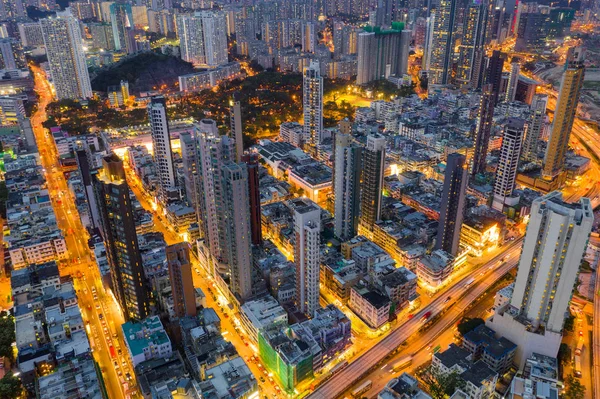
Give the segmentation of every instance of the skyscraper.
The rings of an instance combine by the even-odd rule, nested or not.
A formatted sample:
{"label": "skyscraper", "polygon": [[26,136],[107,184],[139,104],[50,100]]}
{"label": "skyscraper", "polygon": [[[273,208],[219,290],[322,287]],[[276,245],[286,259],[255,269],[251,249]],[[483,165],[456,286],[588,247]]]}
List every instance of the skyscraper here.
{"label": "skyscraper", "polygon": [[480,101],[479,116],[476,131],[476,136],[474,146],[474,151],[472,163],[471,175],[474,177],[485,172],[486,168],[486,160],[494,113],[494,98],[497,94],[493,92],[493,84],[485,84],[482,89]]}
{"label": "skyscraper", "polygon": [[226,37],[227,26],[225,14],[219,11],[210,11],[204,10],[190,14],[182,14],[177,17],[177,33],[180,40],[181,58],[186,61],[193,63],[196,67],[212,68],[228,63],[227,35]]}
{"label": "skyscraper", "polygon": [[363,32],[359,32],[358,39],[357,72],[357,77],[356,84],[363,85],[375,80],[384,79],[394,74],[397,74],[403,61],[402,56],[402,36],[403,24],[394,22],[391,28],[387,29],[382,29],[379,27],[366,27]]}
{"label": "skyscraper", "polygon": [[552,180],[563,170],[565,155],[567,151],[570,136],[584,79],[585,71],[584,63],[585,59],[585,50],[581,47],[573,47],[568,49],[565,65],[565,71],[562,77],[559,96],[555,109],[554,118],[545,156],[542,177],[548,180]]}
{"label": "skyscraper", "polygon": [[335,139],[335,163],[334,167],[335,171],[334,189],[335,197],[335,235],[343,241],[353,238],[357,233],[360,209],[360,183],[362,168],[362,147],[353,144],[351,135],[342,133],[337,133]]}
{"label": "skyscraper", "polygon": [[133,15],[131,5],[126,3],[112,3],[110,6],[110,21],[112,26],[113,36],[116,51],[122,51],[128,53],[128,54],[133,52],[131,48],[129,37],[129,32],[133,27]]}
{"label": "skyscraper", "polygon": [[376,13],[376,22],[377,26],[384,27],[390,27],[391,25],[394,11],[394,0],[377,0]]}
{"label": "skyscraper", "polygon": [[236,162],[241,162],[243,151],[243,128],[242,123],[241,104],[238,97],[237,93],[234,93],[233,97],[231,98],[229,106],[230,118],[230,128],[232,136],[235,140],[235,144]]}
{"label": "skyscraper", "polygon": [[84,149],[79,149],[75,151],[76,159],[85,195],[89,213],[90,223],[89,223],[92,228],[100,228],[101,225],[98,207],[94,193],[94,189],[92,183],[92,174],[91,167],[88,156],[88,152]]}
{"label": "skyscraper", "polygon": [[477,88],[484,52],[483,48],[485,43],[487,23],[487,9],[486,2],[473,2],[465,8],[465,17],[463,27],[463,35],[459,49],[456,83],[464,88]]}
{"label": "skyscraper", "polygon": [[189,244],[185,242],[167,246],[166,251],[167,267],[168,267],[172,293],[173,299],[173,304],[175,316],[179,318],[183,317],[196,315],[196,309],[195,294],[189,250]]}
{"label": "skyscraper", "polygon": [[82,43],[82,38],[79,23],[67,10],[63,12],[57,12],[56,17],[41,19],[40,23],[53,84],[58,100],[67,99],[88,98],[92,97],[92,91]]}
{"label": "skyscraper", "polygon": [[359,223],[360,230],[360,234],[364,235],[371,239],[373,235],[373,227],[374,223],[380,220],[381,212],[381,201],[385,163],[385,153],[386,141],[385,137],[379,134],[372,134],[367,137],[367,145],[364,150],[363,161],[363,167],[361,209],[361,214]]}
{"label": "skyscraper", "polygon": [[513,198],[513,193],[515,185],[523,138],[527,127],[523,119],[515,118],[511,118],[505,123],[502,139],[501,151],[495,178],[493,202],[492,207],[499,211],[503,211],[505,205],[512,206],[518,204],[518,197]]}
{"label": "skyscraper", "polygon": [[511,300],[507,306],[497,309],[495,315],[487,323],[496,333],[509,339],[518,345],[515,362],[522,368],[527,358],[534,352],[556,358],[562,337],[562,330],[582,259],[585,253],[594,220],[592,205],[589,199],[583,198],[577,203],[564,203],[560,192],[552,192],[533,201],[528,225],[519,261],[517,275]]}
{"label": "skyscraper", "polygon": [[151,127],[151,132],[155,166],[158,177],[159,189],[159,197],[165,204],[177,199],[178,195],[176,187],[177,185],[173,161],[170,132],[168,124],[166,100],[163,96],[157,96],[152,98],[148,106],[148,117]]}
{"label": "skyscraper", "polygon": [[519,78],[520,72],[520,60],[515,57],[512,60],[507,89],[504,101],[507,102],[511,102],[515,100]]}
{"label": "skyscraper", "polygon": [[248,172],[248,188],[250,212],[251,236],[253,245],[262,245],[261,210],[259,184],[259,169],[258,154],[254,153],[242,155],[242,161],[246,164]]}
{"label": "skyscraper", "polygon": [[402,30],[400,40],[400,47],[399,60],[397,66],[397,70],[393,72],[400,77],[408,72],[408,68],[409,54],[410,44],[412,37],[412,31],[406,29]]}
{"label": "skyscraper", "polygon": [[103,167],[93,177],[94,190],[100,215],[101,229],[111,273],[112,289],[123,311],[126,320],[134,319],[139,320],[144,319],[150,312],[148,300],[148,295],[144,280],[144,275],[129,190],[122,161],[113,153],[103,159]]}
{"label": "skyscraper", "polygon": [[195,207],[197,203],[196,200],[196,188],[195,184],[197,176],[196,165],[197,156],[196,141],[194,136],[188,132],[184,132],[180,134],[180,139],[181,155],[183,167],[183,175],[185,195],[185,200],[188,206]]}
{"label": "skyscraper", "polygon": [[546,112],[548,97],[547,95],[535,94],[530,107],[530,115],[527,122],[528,124],[527,134],[525,135],[521,157],[523,161],[528,162],[538,163],[538,146],[539,140],[545,128]]}
{"label": "skyscraper", "polygon": [[320,308],[319,301],[320,296],[319,291],[320,249],[320,234],[321,212],[319,208],[311,204],[307,204],[301,199],[294,201],[295,210],[294,215],[295,247],[294,245],[294,259],[296,267],[296,305],[298,310],[309,316],[313,316],[316,309]]}
{"label": "skyscraper", "polygon": [[454,41],[457,0],[440,0],[437,4],[435,15],[433,34],[432,39],[431,56],[429,72],[429,84],[448,84],[451,73],[452,60]]}
{"label": "skyscraper", "polygon": [[496,105],[498,103],[498,99],[501,88],[502,82],[502,75],[504,63],[506,59],[506,54],[501,52],[497,50],[494,50],[491,57],[488,60],[488,65],[485,80],[486,83],[492,84],[493,101],[493,105]]}
{"label": "skyscraper", "polygon": [[323,79],[320,74],[320,66],[318,61],[311,61],[310,66],[304,69],[303,76],[303,91],[304,137],[308,137],[308,151],[312,156],[316,156],[317,147],[321,142],[322,138],[323,124]]}
{"label": "skyscraper", "polygon": [[422,66],[422,70],[429,72],[431,65],[432,49],[433,41],[433,36],[435,21],[435,9],[432,9],[429,16],[426,21],[426,29],[425,33],[423,49]]}
{"label": "skyscraper", "polygon": [[223,231],[221,245],[225,253],[230,272],[230,289],[240,300],[244,300],[252,295],[252,286],[251,271],[252,267],[251,250],[249,191],[247,168],[245,163],[238,164],[231,162],[226,162],[221,169],[222,187],[223,191],[219,199],[222,209],[219,220],[220,224],[219,228]]}
{"label": "skyscraper", "polygon": [[441,249],[456,257],[459,247],[461,229],[464,216],[465,201],[466,193],[466,187],[468,176],[468,170],[465,164],[466,160],[464,155],[457,153],[453,153],[448,155],[447,159],[442,196],[439,222],[435,249]]}

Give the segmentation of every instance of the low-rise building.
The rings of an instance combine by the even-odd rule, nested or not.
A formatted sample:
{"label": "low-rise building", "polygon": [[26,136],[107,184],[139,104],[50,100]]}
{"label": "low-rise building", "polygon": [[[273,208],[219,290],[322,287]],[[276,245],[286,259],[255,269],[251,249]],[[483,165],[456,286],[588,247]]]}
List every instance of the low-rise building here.
{"label": "low-rise building", "polygon": [[80,359],[76,358],[59,365],[51,374],[38,378],[37,389],[37,398],[42,399],[68,399],[76,397],[92,399],[103,399],[103,388],[97,373],[98,369],[95,366],[93,359],[89,358]]}
{"label": "low-rise building", "polygon": [[536,382],[546,383],[553,387],[557,386],[559,382],[559,372],[558,361],[556,358],[540,354],[535,352],[526,360],[523,375],[533,381]]}
{"label": "low-rise building", "polygon": [[204,375],[204,381],[200,383],[200,388],[202,392],[202,397],[207,398],[220,398],[243,399],[258,397],[258,384],[254,376],[241,357],[236,357],[232,359],[206,369]]}
{"label": "low-rise building", "polygon": [[350,298],[348,305],[367,325],[374,329],[378,329],[388,321],[391,304],[390,299],[378,292],[369,288],[365,285],[361,283],[357,283],[351,290]]}
{"label": "low-rise building", "polygon": [[493,370],[501,375],[508,371],[512,365],[517,346],[513,343],[504,337],[496,339],[494,331],[484,325],[481,325],[463,336],[463,348],[468,350],[471,354],[473,361],[482,360]]}
{"label": "low-rise building", "polygon": [[169,357],[172,353],[172,348],[171,343],[158,316],[151,316],[139,322],[129,321],[123,324],[122,328],[127,348],[134,367],[147,360],[158,358],[164,358]]}
{"label": "low-rise building", "polygon": [[197,219],[196,211],[192,207],[184,205],[181,203],[175,203],[167,206],[167,211],[166,218],[170,225],[174,228],[177,233],[182,233],[186,232],[191,224],[196,223]]}
{"label": "low-rise building", "polygon": [[288,178],[289,183],[297,189],[302,190],[305,196],[320,205],[324,204],[332,191],[332,171],[330,167],[320,163],[312,163],[312,164],[297,166],[290,171]]}
{"label": "low-rise building", "polygon": [[433,251],[430,255],[425,256],[418,261],[417,271],[417,275],[421,281],[421,282],[434,289],[443,284],[450,275],[454,269],[455,261],[454,257],[441,249]]}
{"label": "low-rise building", "polygon": [[431,397],[419,388],[417,379],[407,373],[403,373],[402,375],[389,381],[384,389],[378,394],[377,399],[431,399]]}
{"label": "low-rise building", "polygon": [[253,340],[257,342],[259,331],[268,326],[278,324],[287,325],[288,321],[288,316],[286,311],[281,306],[276,299],[269,295],[263,297],[258,299],[245,302],[241,308],[240,317],[242,324]]}
{"label": "low-rise building", "polygon": [[411,302],[417,299],[418,295],[416,290],[417,286],[417,277],[414,273],[403,267],[400,267],[391,273],[381,276],[376,280],[376,284],[382,292],[384,292],[393,303],[395,308],[395,311],[398,312],[407,306]]}

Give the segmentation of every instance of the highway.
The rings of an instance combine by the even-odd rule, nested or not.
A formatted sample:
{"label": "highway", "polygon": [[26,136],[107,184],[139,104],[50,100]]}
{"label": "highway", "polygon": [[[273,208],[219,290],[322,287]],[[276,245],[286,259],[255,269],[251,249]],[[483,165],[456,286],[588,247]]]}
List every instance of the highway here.
{"label": "highway", "polygon": [[596,277],[594,297],[593,329],[592,350],[593,361],[592,378],[592,382],[593,398],[600,398],[600,280],[596,272]]}
{"label": "highway", "polygon": [[[47,184],[59,228],[63,231],[69,253],[69,259],[59,262],[59,269],[62,276],[70,275],[73,279],[83,319],[86,323],[86,331],[92,347],[94,357],[102,370],[106,388],[110,398],[124,398],[131,394],[121,380],[125,381],[124,375],[128,370],[133,378],[129,385],[134,386],[134,377],[126,350],[115,359],[111,359],[109,346],[124,348],[122,334],[115,338],[111,326],[107,327],[108,333],[104,333],[104,323],[112,321],[116,331],[120,331],[120,326],[123,322],[123,318],[111,295],[104,291],[99,272],[92,253],[87,245],[87,233],[81,224],[79,215],[69,192],[66,180],[59,164],[53,140],[41,125],[47,118],[45,108],[52,99],[52,94],[49,84],[40,68],[32,64],[31,68],[34,76],[35,86],[39,99],[37,109],[31,117],[37,144],[40,151],[41,163],[45,171]],[[97,300],[95,300],[91,287],[95,287]],[[117,362],[119,369],[114,366],[113,362]],[[104,320],[99,319],[101,313]],[[119,372],[124,376],[119,376]]]}
{"label": "highway", "polygon": [[[465,309],[480,297],[491,286],[510,270],[517,265],[521,247],[522,237],[512,243],[503,254],[493,259],[480,268],[481,272],[475,276],[475,283],[467,285],[469,277],[465,277],[447,290],[444,296],[438,297],[416,315],[376,344],[368,351],[351,363],[344,369],[321,385],[306,397],[314,399],[331,399],[339,397],[348,389],[354,386],[384,359],[406,341],[410,337],[418,333],[422,326],[422,318],[426,313],[431,312],[431,318],[435,318],[442,310],[449,309],[438,320],[433,322],[433,326],[423,333],[422,340],[410,347],[417,351],[427,345],[442,331],[449,328],[463,313]],[[504,258],[505,262],[499,262],[500,256]],[[447,297],[452,299],[446,303]]]}

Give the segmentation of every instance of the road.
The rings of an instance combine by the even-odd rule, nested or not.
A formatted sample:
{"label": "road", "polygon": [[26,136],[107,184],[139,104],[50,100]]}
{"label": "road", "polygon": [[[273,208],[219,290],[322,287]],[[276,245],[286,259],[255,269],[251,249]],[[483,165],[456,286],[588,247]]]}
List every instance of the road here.
{"label": "road", "polygon": [[[111,297],[103,288],[100,275],[92,253],[87,246],[87,233],[82,225],[76,208],[70,195],[66,180],[59,164],[53,140],[41,125],[47,118],[45,108],[52,99],[52,92],[44,74],[39,67],[31,66],[34,76],[35,88],[39,96],[37,110],[30,116],[40,154],[41,163],[45,171],[47,184],[59,227],[63,231],[69,253],[69,259],[59,264],[59,269],[62,276],[72,276],[89,339],[93,346],[93,354],[102,371],[107,391],[111,399],[126,397],[125,387],[121,382],[110,355],[109,348],[111,344],[125,349],[121,335],[116,340],[111,333],[103,334],[104,327],[99,317],[102,312],[103,318],[113,322],[116,327],[123,323],[123,318]],[[130,372],[129,358],[125,351],[117,360],[120,369],[127,368]],[[98,301],[94,300],[91,290],[92,286],[96,286]],[[123,368],[123,362],[128,366]],[[96,338],[94,332],[98,333]]]}
{"label": "road", "polygon": [[594,297],[593,329],[592,348],[593,361],[592,378],[592,382],[593,398],[600,398],[600,280],[596,274],[596,279]]}
{"label": "road", "polygon": [[[427,345],[441,332],[449,328],[463,314],[465,309],[484,293],[499,279],[511,269],[517,265],[521,246],[522,238],[514,241],[502,255],[505,259],[504,263],[499,263],[498,259],[494,258],[481,268],[481,272],[475,276],[475,283],[467,285],[469,278],[465,277],[447,290],[443,297],[439,297],[433,301],[410,320],[403,324],[401,328],[396,329],[344,369],[324,383],[308,396],[308,398],[319,399],[331,399],[339,397],[348,389],[356,385],[375,367],[409,338],[417,334],[422,334],[421,340],[411,345],[411,349],[416,351]],[[422,326],[422,317],[430,311],[432,318],[447,309],[433,325],[423,333],[419,332]],[[446,303],[447,296],[453,299]]]}

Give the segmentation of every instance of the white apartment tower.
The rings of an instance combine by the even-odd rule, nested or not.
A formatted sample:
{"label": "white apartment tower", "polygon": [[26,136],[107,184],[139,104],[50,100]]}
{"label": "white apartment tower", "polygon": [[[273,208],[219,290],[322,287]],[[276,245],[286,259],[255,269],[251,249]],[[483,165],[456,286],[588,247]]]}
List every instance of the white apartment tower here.
{"label": "white apartment tower", "polygon": [[523,138],[527,127],[525,120],[517,118],[510,118],[506,123],[504,127],[500,157],[498,163],[494,186],[494,195],[492,207],[497,210],[502,212],[505,205],[512,206],[518,203],[519,197],[513,198],[513,191],[514,191]]}
{"label": "white apartment tower", "polygon": [[93,96],[82,43],[82,38],[78,20],[72,16],[69,10],[62,12],[57,12],[56,17],[48,18],[40,20],[40,24],[52,80],[55,89],[57,100],[66,99],[89,98]]}
{"label": "white apartment tower", "polygon": [[176,199],[177,194],[176,181],[168,122],[167,114],[166,99],[162,96],[157,96],[152,98],[148,106],[148,117],[151,128],[151,132],[155,165],[159,183],[159,197],[164,204]]}
{"label": "white apartment tower", "polygon": [[296,268],[296,305],[298,310],[311,317],[320,306],[319,301],[320,296],[319,291],[320,251],[320,220],[321,210],[313,204],[306,203],[301,199],[294,202],[295,209],[294,220],[295,238],[294,257]]}
{"label": "white apartment tower", "polygon": [[582,259],[585,253],[594,220],[593,209],[589,198],[583,198],[577,203],[564,203],[560,192],[556,191],[534,200],[518,266],[518,272],[510,304],[497,310],[495,315],[486,323],[489,327],[518,345],[515,360],[522,369],[526,359],[534,352],[549,356],[556,357],[561,341],[564,322],[577,278]]}
{"label": "white apartment tower", "polygon": [[505,102],[511,102],[515,100],[520,72],[521,65],[519,59],[513,58],[510,71],[507,89],[505,97]]}
{"label": "white apartment tower", "polygon": [[227,28],[226,17],[223,12],[215,11],[208,11],[204,10],[190,14],[182,14],[177,17],[177,26],[180,43],[181,58],[186,61],[193,63],[195,67],[212,68],[228,63],[228,59],[227,36],[226,37]]}
{"label": "white apartment tower", "polygon": [[354,237],[357,233],[360,210],[360,183],[362,168],[362,148],[352,142],[351,134],[337,133],[335,139],[335,179],[334,184],[335,202],[334,206],[335,210],[335,223],[334,230],[337,237],[345,241]]}
{"label": "white apartment tower", "polygon": [[310,66],[304,69],[303,76],[303,91],[304,137],[309,137],[308,145],[310,154],[315,156],[317,146],[321,143],[323,127],[323,79],[320,74],[320,66],[318,61],[311,61]]}
{"label": "white apartment tower", "polygon": [[526,135],[523,142],[523,147],[521,153],[522,160],[526,162],[540,163],[540,159],[538,159],[538,145],[540,137],[542,136],[546,127],[546,110],[549,96],[541,94],[534,94],[530,108],[530,114],[527,122],[528,126]]}

